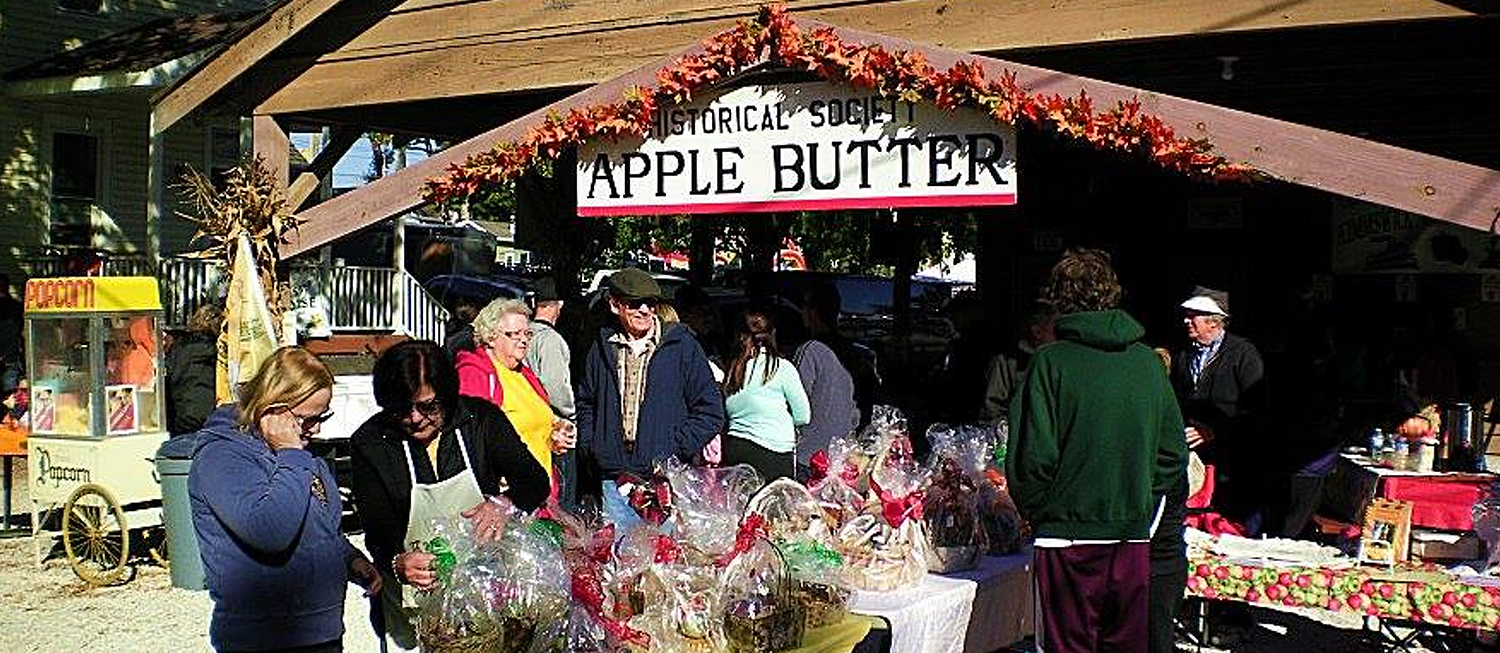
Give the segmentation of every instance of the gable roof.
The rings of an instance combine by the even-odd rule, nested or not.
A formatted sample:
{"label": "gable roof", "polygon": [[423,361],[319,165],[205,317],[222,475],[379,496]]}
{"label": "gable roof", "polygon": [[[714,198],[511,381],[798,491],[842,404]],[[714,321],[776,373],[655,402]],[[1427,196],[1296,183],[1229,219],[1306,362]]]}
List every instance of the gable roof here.
{"label": "gable roof", "polygon": [[129,29],[86,42],[78,47],[26,64],[5,72],[0,79],[11,82],[58,77],[86,76],[114,72],[141,72],[229,41],[254,22],[257,11],[216,14],[205,14],[157,19]]}
{"label": "gable roof", "polygon": [[[1220,155],[1277,179],[1487,231],[1500,215],[1500,173],[1494,170],[1326,130],[1062,72],[841,27],[803,18],[796,21],[806,29],[831,28],[844,42],[882,45],[889,51],[907,50],[921,53],[936,69],[947,69],[960,60],[978,62],[991,71],[1013,70],[1021,87],[1031,92],[1071,97],[1085,91],[1100,107],[1131,99],[1140,101],[1143,111],[1161,118],[1180,135],[1208,139]],[[498,143],[519,141],[550,114],[565,115],[571,109],[618,101],[626,87],[654,84],[657,71],[685,55],[704,51],[700,42],[457,144],[416,164],[299,213],[306,221],[281,248],[282,257],[292,256],[424,203],[422,196],[424,182],[471,155],[489,150]]]}

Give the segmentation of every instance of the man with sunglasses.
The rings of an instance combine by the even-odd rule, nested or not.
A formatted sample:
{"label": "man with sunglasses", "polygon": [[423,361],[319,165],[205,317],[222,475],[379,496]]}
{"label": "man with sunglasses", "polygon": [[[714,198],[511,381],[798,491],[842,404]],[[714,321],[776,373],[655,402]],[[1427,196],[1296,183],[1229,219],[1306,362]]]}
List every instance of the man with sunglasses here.
{"label": "man with sunglasses", "polygon": [[594,460],[600,470],[604,518],[620,531],[641,520],[629,506],[617,481],[623,473],[646,478],[652,471],[655,462],[674,457],[689,462],[725,425],[724,400],[703,350],[687,327],[676,323],[665,325],[656,317],[656,305],[663,299],[660,287],[650,275],[633,267],[614,273],[608,280],[609,308],[617,323],[602,329],[587,356],[575,401],[579,448]]}

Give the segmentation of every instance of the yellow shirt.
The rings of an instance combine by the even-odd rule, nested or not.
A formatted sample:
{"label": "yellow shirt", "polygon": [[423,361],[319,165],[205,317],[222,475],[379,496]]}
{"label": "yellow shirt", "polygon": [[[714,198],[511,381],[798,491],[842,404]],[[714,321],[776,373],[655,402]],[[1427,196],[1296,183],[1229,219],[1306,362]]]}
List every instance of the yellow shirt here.
{"label": "yellow shirt", "polygon": [[551,438],[553,414],[548,404],[538,393],[522,373],[496,365],[498,378],[503,394],[503,411],[517,431],[522,441],[548,474],[552,473],[551,454]]}

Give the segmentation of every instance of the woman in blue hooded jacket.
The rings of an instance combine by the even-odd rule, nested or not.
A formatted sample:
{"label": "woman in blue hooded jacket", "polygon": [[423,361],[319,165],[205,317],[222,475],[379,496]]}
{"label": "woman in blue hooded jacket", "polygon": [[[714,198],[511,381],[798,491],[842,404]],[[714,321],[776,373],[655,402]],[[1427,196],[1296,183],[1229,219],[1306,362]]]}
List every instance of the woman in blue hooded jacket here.
{"label": "woman in blue hooded jacket", "polygon": [[345,583],[356,582],[371,596],[380,591],[381,579],[376,569],[340,532],[342,508],[336,482],[327,464],[304,449],[328,417],[334,377],[317,357],[301,348],[286,347],[276,351],[241,390],[239,404],[219,407],[209,418],[199,437],[189,478],[192,515],[213,607],[209,636],[217,652],[279,651],[317,653],[342,651]]}

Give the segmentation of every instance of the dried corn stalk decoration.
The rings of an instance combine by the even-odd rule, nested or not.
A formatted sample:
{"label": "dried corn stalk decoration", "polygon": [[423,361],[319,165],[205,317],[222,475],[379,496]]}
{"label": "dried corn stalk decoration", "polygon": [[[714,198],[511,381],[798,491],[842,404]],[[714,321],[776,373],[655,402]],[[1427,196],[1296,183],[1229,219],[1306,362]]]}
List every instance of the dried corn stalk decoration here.
{"label": "dried corn stalk decoration", "polygon": [[215,260],[227,273],[237,250],[234,244],[240,235],[247,235],[252,248],[260,277],[275,324],[279,324],[282,312],[288,307],[290,296],[289,284],[278,281],[276,269],[280,262],[279,245],[286,242],[284,235],[301,224],[290,211],[287,198],[260,155],[243,161],[225,174],[221,186],[190,165],[174,188],[178,193],[186,210],[176,210],[177,215],[196,225],[197,229],[189,244],[207,241],[208,247],[185,255],[191,258]]}

